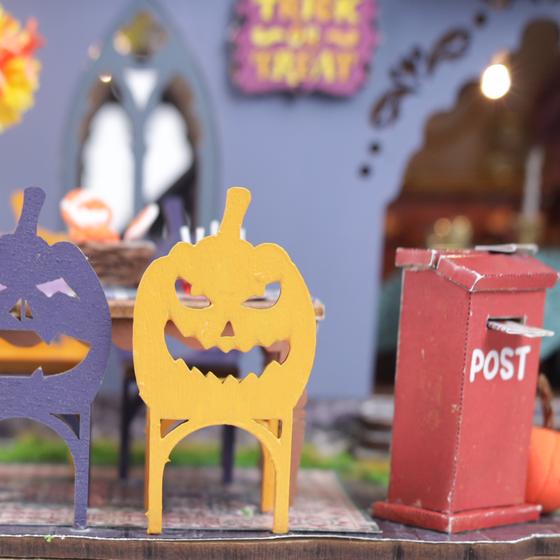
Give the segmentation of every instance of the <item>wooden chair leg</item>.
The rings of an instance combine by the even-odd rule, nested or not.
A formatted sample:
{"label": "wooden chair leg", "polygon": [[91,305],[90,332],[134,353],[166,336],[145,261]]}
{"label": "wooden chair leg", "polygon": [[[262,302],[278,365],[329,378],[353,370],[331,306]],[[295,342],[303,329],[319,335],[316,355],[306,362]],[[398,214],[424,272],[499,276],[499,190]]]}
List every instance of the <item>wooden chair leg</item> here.
{"label": "wooden chair leg", "polygon": [[222,428],[222,446],[221,455],[222,477],[222,482],[225,484],[229,484],[233,481],[234,459],[235,437],[235,427],[230,425],[224,425]]}
{"label": "wooden chair leg", "polygon": [[74,526],[77,528],[85,528],[87,525],[87,511],[89,499],[90,454],[91,420],[91,409],[89,408],[80,414],[79,423],[79,437],[70,444],[73,457],[75,470],[74,493]]}
{"label": "wooden chair leg", "polygon": [[130,454],[130,427],[133,417],[133,410],[130,403],[131,398],[129,392],[129,388],[132,380],[128,376],[128,370],[123,373],[121,400],[120,421],[119,463],[119,478],[125,481],[128,477]]}
{"label": "wooden chair leg", "polygon": [[293,438],[292,451],[291,474],[290,501],[290,505],[293,505],[298,489],[298,475],[304,443],[306,415],[305,407],[307,403],[307,393],[305,390],[293,411]]}
{"label": "wooden chair leg", "polygon": [[149,478],[150,456],[150,411],[148,407],[146,411],[145,426],[145,447],[144,470],[144,508],[147,514],[149,507],[148,483],[150,476]]}
{"label": "wooden chair leg", "polygon": [[120,429],[119,456],[119,477],[122,481],[127,479],[130,465],[130,433],[131,425],[143,403],[139,393],[130,394],[130,386],[136,387],[136,383],[134,379],[125,374],[123,381],[121,400]]}
{"label": "wooden chair leg", "polygon": [[282,432],[280,438],[281,444],[276,456],[275,488],[274,497],[274,518],[272,532],[278,534],[288,533],[289,523],[290,487],[291,468],[292,440],[293,420],[291,416],[282,420]]}
{"label": "wooden chair leg", "polygon": [[[297,485],[298,475],[304,443],[305,431],[305,407],[307,403],[307,394],[305,391],[297,404],[293,413],[293,423],[291,465],[290,505],[293,505],[297,492]],[[261,445],[261,510],[265,512],[273,511],[274,501],[275,474],[273,465],[269,454],[265,447]],[[278,428],[279,422],[276,420],[276,431]]]}
{"label": "wooden chair leg", "polygon": [[148,534],[158,534],[162,532],[163,485],[163,476],[165,464],[167,459],[162,452],[161,423],[160,418],[148,413],[147,418],[147,432],[146,436],[147,446],[146,452],[145,495],[147,510],[146,514],[148,519]]}
{"label": "wooden chair leg", "polygon": [[[275,483],[276,477],[275,469],[270,452],[264,445],[261,445],[261,510],[264,512],[272,512],[274,507]],[[279,421],[274,420],[267,421],[267,423],[270,430],[276,435],[278,434]]]}

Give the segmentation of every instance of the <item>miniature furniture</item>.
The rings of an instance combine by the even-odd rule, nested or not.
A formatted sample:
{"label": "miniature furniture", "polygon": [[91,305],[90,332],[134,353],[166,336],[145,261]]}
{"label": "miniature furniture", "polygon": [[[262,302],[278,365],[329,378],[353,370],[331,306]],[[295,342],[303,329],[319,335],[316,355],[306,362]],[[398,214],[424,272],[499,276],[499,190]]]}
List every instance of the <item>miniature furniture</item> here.
{"label": "miniature furniture", "polygon": [[[63,335],[47,344],[41,341],[31,346],[18,346],[0,338],[0,372],[4,374],[23,374],[31,370],[39,362],[45,374],[55,373],[71,369],[75,365],[82,361],[86,355],[88,350],[87,346],[76,340]],[[23,207],[24,195],[23,191],[16,191],[11,195],[10,200],[15,220],[19,220]],[[37,227],[37,235],[51,245],[59,241],[69,241],[65,236]]]}
{"label": "miniature furniture", "polygon": [[[314,358],[316,329],[313,305],[307,288],[300,274],[283,249],[273,244],[265,244],[255,247],[240,238],[242,222],[250,201],[250,191],[233,187],[228,192],[224,215],[218,234],[205,238],[195,245],[184,242],[176,244],[168,255],[153,262],[146,271],[139,285],[134,314],[133,334],[135,371],[141,396],[147,406],[146,501],[149,533],[160,533],[162,529],[162,490],[164,466],[173,447],[187,435],[207,426],[229,424],[242,428],[255,436],[265,449],[263,475],[262,509],[274,509],[273,532],[287,533],[290,485],[293,413],[306,385]],[[222,381],[210,372],[206,375],[182,361],[171,357],[166,346],[165,327],[171,322],[182,336],[196,338],[204,348],[217,347],[226,352],[237,348],[245,352],[257,345],[268,346],[276,340],[288,340],[291,349],[283,363],[271,362],[259,377],[252,372],[240,381],[230,375]],[[244,304],[252,297],[264,294],[267,284],[280,282],[282,292],[277,302],[269,308],[256,310]],[[175,286],[179,279],[191,284],[191,293],[201,299],[199,308],[184,306],[177,297]]]}
{"label": "miniature furniture", "polygon": [[[135,293],[132,291],[130,298],[116,298],[109,293],[108,301],[112,322],[112,340],[116,347],[128,353],[132,350],[132,328],[135,299]],[[294,409],[293,422],[293,440],[291,482],[291,500],[297,489],[297,477],[304,440],[305,422],[305,406],[307,402],[307,395],[305,390]],[[267,364],[274,361],[283,362],[289,351],[289,345],[287,341],[274,341],[271,345],[262,347],[263,358]],[[200,343],[191,337],[183,337],[170,322],[165,329],[167,335],[177,339],[186,346],[198,350],[202,350]],[[255,309],[265,309],[275,302],[266,297],[250,299],[247,305]],[[313,304],[317,324],[325,318],[325,305],[315,298]],[[194,307],[201,306],[200,298],[185,294],[179,294],[179,298],[187,305]]]}
{"label": "miniature furniture", "polygon": [[15,233],[0,236],[0,328],[3,337],[13,344],[33,346],[42,342],[49,344],[61,335],[78,341],[88,347],[89,351],[82,361],[67,371],[47,376],[40,364],[30,376],[0,375],[0,420],[21,417],[38,421],[55,431],[69,446],[75,466],[75,508],[74,525],[81,528],[86,526],[88,501],[91,405],[103,378],[111,341],[111,325],[109,311],[103,290],[96,275],[79,249],[69,242],[60,242],[50,246],[37,235],[37,220],[46,195],[40,188],[25,189],[23,209]]}
{"label": "miniature furniture", "polygon": [[402,249],[397,252],[396,264],[404,268],[391,457],[391,476],[387,501],[374,504],[374,516],[450,533],[534,520],[539,517],[540,506],[525,503],[528,450],[533,416],[541,336],[552,334],[542,329],[545,290],[556,283],[557,273],[516,246],[505,246],[456,251]]}
{"label": "miniature furniture", "polygon": [[[136,383],[130,352],[123,352],[122,356],[123,368],[123,380],[121,398],[121,415],[119,465],[119,477],[123,479],[128,478],[130,450],[130,430],[131,424],[140,408],[142,401],[136,387]],[[217,349],[206,351],[196,350],[181,344],[181,357],[186,361],[204,372],[212,371],[220,378],[231,374],[238,378],[239,372],[239,352],[234,350],[224,353]],[[154,258],[165,256],[177,242],[181,241],[181,229],[185,225],[183,202],[177,197],[170,196],[163,199],[162,204],[166,233],[157,246]],[[227,484],[233,481],[235,433],[235,427],[225,424],[222,429],[222,453],[221,457],[223,482]]]}

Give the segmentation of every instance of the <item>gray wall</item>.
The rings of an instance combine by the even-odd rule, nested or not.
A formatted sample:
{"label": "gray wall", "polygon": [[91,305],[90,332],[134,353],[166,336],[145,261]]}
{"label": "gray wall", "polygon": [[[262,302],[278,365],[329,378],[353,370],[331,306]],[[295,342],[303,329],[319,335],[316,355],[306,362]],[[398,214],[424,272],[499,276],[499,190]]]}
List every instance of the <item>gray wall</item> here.
{"label": "gray wall", "polygon": [[[280,96],[246,98],[233,90],[228,81],[227,38],[233,3],[220,0],[160,0],[183,35],[185,42],[205,74],[219,134],[222,188],[236,184],[250,187],[255,197],[246,223],[251,242],[274,241],[284,245],[300,268],[313,294],[325,301],[328,315],[319,332],[317,359],[310,387],[314,396],[365,396],[370,390],[384,207],[398,192],[406,161],[420,144],[427,115],[451,106],[458,90],[465,81],[476,76],[499,48],[516,46],[525,21],[537,17],[560,17],[558,3],[519,1],[502,10],[492,10],[486,2],[471,0],[380,0],[379,28],[382,40],[375,53],[368,82],[355,97],[343,101],[314,96],[291,98]],[[71,104],[79,81],[88,67],[87,48],[93,42],[100,41],[130,0],[3,0],[4,7],[22,19],[35,15],[48,44],[39,53],[43,66],[36,107],[25,116],[23,123],[0,136],[0,187],[3,202],[11,189],[32,185],[44,186],[50,197],[43,219],[44,225],[58,226],[57,201],[61,195],[62,149]],[[372,103],[389,85],[388,69],[416,45],[429,49],[445,31],[454,26],[468,26],[473,38],[467,54],[458,61],[442,64],[433,75],[422,77],[418,93],[403,101],[400,118],[395,125],[377,132],[368,121]],[[7,204],[1,203],[0,228],[7,229],[13,223]],[[490,16],[484,28],[474,30],[473,15],[480,9]],[[372,175],[365,180],[357,171],[364,162],[372,165]],[[382,144],[380,155],[373,157],[367,148],[374,139]]]}

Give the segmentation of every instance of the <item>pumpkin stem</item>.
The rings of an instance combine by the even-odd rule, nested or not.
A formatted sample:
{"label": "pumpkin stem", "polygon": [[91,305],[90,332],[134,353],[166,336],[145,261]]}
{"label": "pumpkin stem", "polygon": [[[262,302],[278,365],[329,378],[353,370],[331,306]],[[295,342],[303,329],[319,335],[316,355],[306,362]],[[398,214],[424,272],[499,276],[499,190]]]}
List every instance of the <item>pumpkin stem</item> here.
{"label": "pumpkin stem", "polygon": [[251,200],[251,193],[248,189],[241,187],[232,187],[227,190],[225,209],[219,231],[220,234],[238,237],[240,237],[243,220]]}
{"label": "pumpkin stem", "polygon": [[17,226],[15,232],[18,235],[29,235],[34,236],[37,234],[38,218],[45,199],[45,193],[41,188],[35,187],[29,187],[24,190],[24,196],[23,205]]}

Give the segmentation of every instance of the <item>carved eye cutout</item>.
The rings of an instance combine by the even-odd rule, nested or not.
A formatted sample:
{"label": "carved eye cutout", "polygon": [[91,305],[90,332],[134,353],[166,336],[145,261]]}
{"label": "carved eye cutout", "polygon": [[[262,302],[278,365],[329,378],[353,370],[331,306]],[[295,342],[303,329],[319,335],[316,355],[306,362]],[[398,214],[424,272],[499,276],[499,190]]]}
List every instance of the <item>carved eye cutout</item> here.
{"label": "carved eye cutout", "polygon": [[53,297],[55,294],[60,293],[72,298],[78,298],[78,296],[75,292],[62,277],[61,277],[54,280],[39,284],[35,287],[40,291],[49,298]]}
{"label": "carved eye cutout", "polygon": [[204,295],[195,295],[191,293],[191,284],[187,281],[179,277],[176,282],[176,288],[177,292],[180,296],[180,301],[187,307],[194,309],[201,309],[210,307],[211,303],[210,299]]}
{"label": "carved eye cutout", "polygon": [[6,289],[7,289],[7,286],[3,284],[0,283],[0,292],[1,292]]}
{"label": "carved eye cutout", "polygon": [[24,320],[24,318],[30,319],[34,318],[32,312],[28,302],[24,299],[20,298],[12,307],[9,312],[13,317],[20,321]]}
{"label": "carved eye cutout", "polygon": [[211,301],[206,296],[202,295],[195,296],[189,295],[183,300],[182,300],[185,305],[190,308],[195,309],[201,309],[210,307]]}
{"label": "carved eye cutout", "polygon": [[258,308],[260,309],[273,307],[279,301],[281,294],[281,286],[279,282],[274,282],[266,285],[264,292],[264,294],[252,296],[242,304],[246,307]]}

